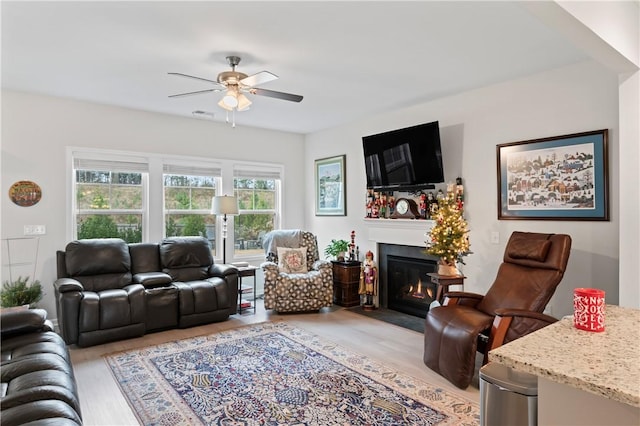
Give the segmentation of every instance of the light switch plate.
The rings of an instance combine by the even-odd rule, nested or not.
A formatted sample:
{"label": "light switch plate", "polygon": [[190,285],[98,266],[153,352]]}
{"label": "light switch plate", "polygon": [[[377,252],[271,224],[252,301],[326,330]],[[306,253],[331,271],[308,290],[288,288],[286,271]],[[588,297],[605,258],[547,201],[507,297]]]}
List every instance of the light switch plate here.
{"label": "light switch plate", "polygon": [[24,235],[42,235],[46,234],[46,226],[44,225],[24,225],[24,232],[23,230]]}
{"label": "light switch plate", "polygon": [[499,244],[500,236],[499,237],[499,232],[494,232],[496,231],[492,232],[491,233],[491,243],[494,244]]}

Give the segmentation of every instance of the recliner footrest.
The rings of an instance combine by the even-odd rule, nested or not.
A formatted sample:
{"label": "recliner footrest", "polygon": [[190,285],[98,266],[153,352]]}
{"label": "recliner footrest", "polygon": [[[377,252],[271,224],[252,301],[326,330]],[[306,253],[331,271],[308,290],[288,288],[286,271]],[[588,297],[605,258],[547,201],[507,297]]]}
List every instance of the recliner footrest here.
{"label": "recliner footrest", "polygon": [[425,344],[423,362],[431,369],[449,380],[453,384],[462,389],[466,389],[470,384],[474,374],[478,334],[491,326],[494,317],[485,314],[470,307],[460,306],[435,307],[431,310],[425,321]]}

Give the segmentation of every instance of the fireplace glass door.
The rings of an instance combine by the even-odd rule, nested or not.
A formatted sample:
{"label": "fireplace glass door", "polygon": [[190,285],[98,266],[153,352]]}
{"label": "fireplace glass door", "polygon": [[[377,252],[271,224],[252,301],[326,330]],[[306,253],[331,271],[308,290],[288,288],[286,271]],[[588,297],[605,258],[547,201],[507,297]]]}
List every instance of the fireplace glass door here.
{"label": "fireplace glass door", "polygon": [[387,255],[387,308],[420,317],[425,318],[430,304],[435,298],[437,288],[435,284],[431,283],[428,273],[435,272],[437,267],[436,262],[429,260],[417,259],[392,255]]}

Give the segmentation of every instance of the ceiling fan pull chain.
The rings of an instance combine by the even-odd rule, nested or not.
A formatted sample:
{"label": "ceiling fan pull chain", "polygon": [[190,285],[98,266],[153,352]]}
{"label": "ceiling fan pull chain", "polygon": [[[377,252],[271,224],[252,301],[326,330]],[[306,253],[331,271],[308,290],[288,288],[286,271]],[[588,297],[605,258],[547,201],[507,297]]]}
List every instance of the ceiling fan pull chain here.
{"label": "ceiling fan pull chain", "polygon": [[236,109],[232,110],[232,128],[235,128],[236,127],[235,122],[235,110]]}

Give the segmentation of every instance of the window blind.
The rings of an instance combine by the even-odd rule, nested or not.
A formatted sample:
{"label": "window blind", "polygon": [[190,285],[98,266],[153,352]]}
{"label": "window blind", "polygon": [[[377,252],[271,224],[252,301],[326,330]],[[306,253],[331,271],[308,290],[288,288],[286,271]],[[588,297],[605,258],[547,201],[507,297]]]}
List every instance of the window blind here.
{"label": "window blind", "polygon": [[206,166],[196,166],[173,164],[163,164],[163,172],[166,174],[180,175],[199,176],[221,176],[221,167],[216,165]]}
{"label": "window blind", "polygon": [[147,162],[109,160],[84,158],[73,158],[73,165],[75,170],[111,171],[124,172],[135,172],[144,173],[148,172],[149,167]]}
{"label": "window blind", "polygon": [[272,168],[256,166],[255,167],[251,166],[244,165],[234,167],[234,178],[252,179],[272,179],[276,180],[281,179],[281,168]]}

